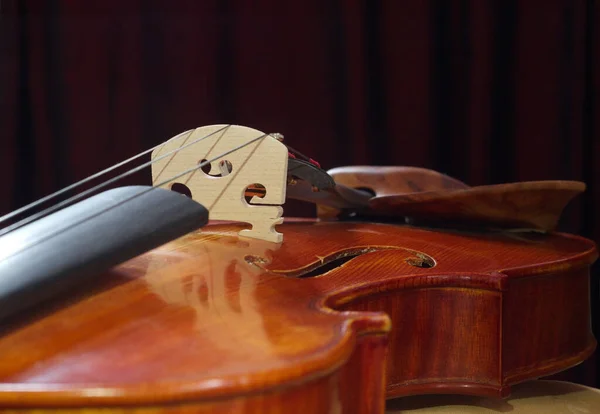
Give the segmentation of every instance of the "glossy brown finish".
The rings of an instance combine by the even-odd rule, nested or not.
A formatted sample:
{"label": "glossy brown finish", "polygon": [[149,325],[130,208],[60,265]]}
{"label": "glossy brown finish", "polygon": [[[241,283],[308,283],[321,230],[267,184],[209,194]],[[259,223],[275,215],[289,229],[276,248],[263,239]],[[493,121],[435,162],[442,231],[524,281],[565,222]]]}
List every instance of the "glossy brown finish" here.
{"label": "glossy brown finish", "polygon": [[382,413],[386,381],[388,397],[438,391],[484,395],[507,395],[511,384],[570,367],[586,358],[596,345],[590,331],[587,272],[597,253],[592,242],[569,235],[530,235],[454,233],[383,224],[327,222],[295,220],[279,226],[287,241],[279,245],[236,236],[242,226],[228,223],[213,224],[122,265],[106,276],[103,285],[91,286],[68,302],[57,300],[5,329],[0,340],[0,407],[27,412],[36,408],[58,408],[65,410],[112,408],[117,412],[195,412],[272,413],[331,412]]}
{"label": "glossy brown finish", "polygon": [[[354,188],[367,188],[372,190],[375,196],[369,200],[368,207],[361,214],[369,216],[407,217],[416,220],[447,225],[476,226],[491,228],[526,228],[547,231],[554,230],[566,205],[576,196],[585,190],[585,183],[570,181],[550,181],[524,182],[472,187],[450,177],[431,170],[413,167],[366,167],[346,167],[330,170],[330,174],[339,184]],[[337,216],[341,211],[322,206],[319,210],[319,216],[324,218]]]}
{"label": "glossy brown finish", "polygon": [[442,222],[475,226],[510,228],[528,228],[546,231],[554,230],[566,205],[576,196],[585,190],[585,185],[579,182],[565,181],[543,181],[539,182],[525,182],[475,187],[462,190],[450,190],[379,197],[370,200],[369,208],[379,214],[395,216],[399,215],[438,223]]}
{"label": "glossy brown finish", "polygon": [[331,169],[327,173],[338,183],[353,188],[361,188],[368,189],[377,197],[396,195],[409,193],[445,190],[467,189],[468,185],[456,179],[433,170],[418,167],[402,166],[348,166]]}
{"label": "glossy brown finish", "polygon": [[[341,413],[351,413],[384,412],[381,408],[385,403],[382,393],[375,394],[374,398],[379,397],[378,406],[374,410],[370,407],[359,406],[354,398],[362,394],[360,389],[352,389],[346,394],[340,394],[340,386],[343,382],[343,371],[337,371],[330,374],[298,386],[228,398],[202,401],[177,401],[173,403],[159,401],[152,403],[141,401],[136,405],[135,400],[122,404],[107,407],[103,404],[96,405],[94,401],[84,396],[79,397],[82,406],[87,401],[88,406],[54,407],[32,408],[27,407],[19,408],[15,406],[1,410],[5,414],[107,414],[167,414],[214,414],[219,413],[274,414]],[[32,405],[29,403],[21,405]]]}
{"label": "glossy brown finish", "polygon": [[[346,199],[350,199],[349,194],[351,189],[360,189],[365,190],[372,196],[379,197],[416,192],[457,189],[469,188],[467,185],[458,180],[433,170],[417,167],[395,166],[345,166],[332,169],[326,172],[336,181],[337,188],[323,194],[319,194],[297,198],[314,202],[318,205],[317,211],[320,218],[333,218],[339,216],[341,208],[359,207],[363,209],[368,207],[368,199],[362,204],[357,203],[353,206],[348,207]],[[336,203],[330,201],[331,198],[344,200]],[[331,192],[336,193],[337,197],[332,197]]]}

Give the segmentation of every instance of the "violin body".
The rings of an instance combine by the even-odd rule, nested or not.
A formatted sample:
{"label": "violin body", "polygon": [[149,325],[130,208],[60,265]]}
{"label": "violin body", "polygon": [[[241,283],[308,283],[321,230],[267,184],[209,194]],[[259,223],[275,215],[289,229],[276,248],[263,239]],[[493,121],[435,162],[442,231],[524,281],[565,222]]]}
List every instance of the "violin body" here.
{"label": "violin body", "polygon": [[[561,371],[585,360],[596,348],[590,321],[589,267],[597,258],[595,245],[588,239],[552,232],[565,205],[586,186],[576,182],[533,182],[474,188],[442,174],[412,167],[351,167],[325,172],[317,162],[283,145],[281,136],[234,125],[213,125],[188,131],[130,159],[152,152],[150,161],[70,198],[0,232],[0,321],[0,408],[9,413],[313,413],[384,413],[386,398],[415,394],[447,393],[505,397],[513,384]],[[152,166],[153,188],[111,190],[59,211],[55,210],[146,166]],[[318,219],[282,219],[286,196],[318,204]],[[1,218],[3,222],[47,200],[48,196]]]}
{"label": "violin body", "polygon": [[111,412],[128,413],[384,413],[385,398],[422,393],[455,393],[507,397],[512,384],[561,371],[585,360],[597,346],[590,325],[589,268],[598,253],[590,240],[558,233],[447,231],[413,227],[406,225],[288,219],[277,229],[285,235],[285,243],[277,244],[238,236],[243,224],[215,222],[115,267],[94,282],[9,320],[0,339],[0,406],[13,413]]}

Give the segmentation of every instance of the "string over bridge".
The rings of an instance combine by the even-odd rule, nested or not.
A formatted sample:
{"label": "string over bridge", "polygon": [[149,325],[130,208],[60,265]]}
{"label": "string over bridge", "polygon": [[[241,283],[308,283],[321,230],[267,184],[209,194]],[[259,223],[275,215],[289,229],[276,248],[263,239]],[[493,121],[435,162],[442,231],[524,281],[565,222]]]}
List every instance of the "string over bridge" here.
{"label": "string over bridge", "polygon": [[[279,243],[283,241],[283,235],[275,230],[275,226],[283,222],[283,206],[285,202],[288,161],[288,148],[275,137],[251,128],[235,125],[213,125],[197,128],[184,140],[170,140],[152,152],[152,184],[184,193],[208,208],[211,220],[228,220],[249,223],[253,228],[240,231],[240,236],[249,237]],[[244,196],[247,189],[258,186],[265,189],[264,194],[255,195],[247,202]],[[163,184],[164,178],[174,176],[197,166],[202,166],[180,177],[174,182]],[[193,145],[185,147],[186,142],[191,142],[202,136],[208,137]],[[166,158],[160,155],[170,152],[174,152]]]}

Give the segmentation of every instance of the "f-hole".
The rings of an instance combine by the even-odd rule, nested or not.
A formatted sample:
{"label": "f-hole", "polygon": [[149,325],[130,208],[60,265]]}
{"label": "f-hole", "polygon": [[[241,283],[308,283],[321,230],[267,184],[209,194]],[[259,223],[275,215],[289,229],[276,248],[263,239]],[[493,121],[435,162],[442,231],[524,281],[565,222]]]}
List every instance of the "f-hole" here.
{"label": "f-hole", "polygon": [[190,198],[192,198],[192,194],[190,189],[189,188],[189,187],[184,184],[180,183],[173,183],[170,188],[171,190],[179,193]]}
{"label": "f-hole", "polygon": [[203,159],[198,162],[198,165],[205,163],[200,169],[207,175],[214,177],[223,177],[229,175],[233,170],[232,163],[228,160],[223,160],[219,161],[218,165],[219,171],[211,174],[212,166],[210,162],[208,164],[206,159]]}

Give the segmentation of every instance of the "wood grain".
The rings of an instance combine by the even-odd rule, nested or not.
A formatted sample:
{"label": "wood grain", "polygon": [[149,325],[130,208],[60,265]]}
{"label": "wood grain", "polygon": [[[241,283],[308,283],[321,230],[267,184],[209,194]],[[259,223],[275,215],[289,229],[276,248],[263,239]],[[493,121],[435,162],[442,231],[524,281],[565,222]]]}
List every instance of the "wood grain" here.
{"label": "wood grain", "polygon": [[[366,218],[373,217],[406,217],[413,223],[450,227],[480,227],[487,228],[534,229],[544,231],[551,231],[555,230],[564,208],[576,196],[586,189],[585,183],[573,181],[544,181],[512,183],[471,187],[460,181],[435,171],[414,167],[379,167],[361,166],[336,168],[328,171],[338,184],[352,188],[369,190],[373,195],[366,208],[358,211],[359,215]],[[317,210],[318,216],[325,219],[335,218],[344,214],[343,210],[329,206],[320,206]]]}
{"label": "wood grain", "polygon": [[[243,126],[222,124],[200,127],[172,138],[152,151],[152,186],[179,190],[204,206],[209,210],[211,219],[220,220],[234,220],[251,224],[251,228],[242,230],[244,236],[275,242],[281,242],[284,236],[275,230],[275,225],[282,223],[283,206],[286,198],[286,189],[288,150],[281,142],[269,135],[257,130]],[[264,195],[251,197],[251,205],[244,200],[245,191],[258,185],[265,189]],[[203,166],[208,168],[197,168]]]}
{"label": "wood grain", "polygon": [[327,173],[334,178],[336,182],[353,188],[362,188],[370,190],[374,196],[379,197],[410,193],[446,190],[467,189],[468,185],[452,177],[430,169],[407,166],[347,166],[330,169]]}
{"label": "wood grain", "polygon": [[579,182],[565,181],[541,181],[539,182],[524,182],[475,187],[461,190],[450,190],[377,197],[370,200],[369,209],[381,215],[396,216],[400,215],[430,223],[442,223],[446,225],[468,225],[474,227],[526,228],[547,231],[555,230],[564,208],[573,198],[585,190],[585,185]]}
{"label": "wood grain", "polygon": [[101,283],[76,292],[73,300],[58,299],[6,325],[0,340],[0,407],[13,412],[82,412],[97,412],[103,407],[119,412],[348,413],[384,413],[383,397],[436,392],[506,396],[514,383],[565,369],[584,360],[595,348],[589,321],[589,265],[597,258],[594,243],[576,236],[523,234],[444,232],[397,225],[289,220],[280,226],[287,239],[282,245],[237,236],[244,225],[217,222],[117,267]]}

